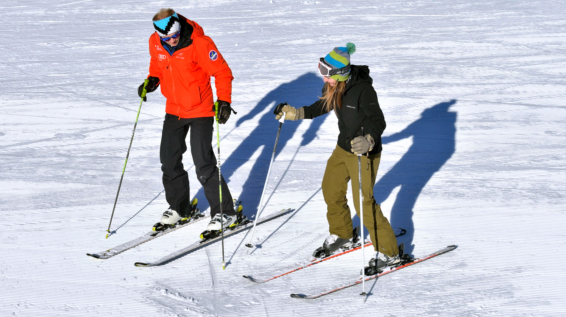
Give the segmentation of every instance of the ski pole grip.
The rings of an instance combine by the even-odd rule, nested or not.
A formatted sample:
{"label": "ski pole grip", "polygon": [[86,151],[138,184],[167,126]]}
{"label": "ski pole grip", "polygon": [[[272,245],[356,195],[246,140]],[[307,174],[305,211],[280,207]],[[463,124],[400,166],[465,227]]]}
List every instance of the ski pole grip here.
{"label": "ski pole grip", "polygon": [[217,122],[218,120],[218,109],[219,103],[217,102],[214,103],[215,107],[215,118]]}
{"label": "ski pole grip", "polygon": [[[365,136],[364,135],[363,132],[364,134],[364,129],[362,125],[361,130],[361,136]],[[358,157],[361,157],[363,155],[361,154],[357,154]]]}
{"label": "ski pole grip", "polygon": [[283,114],[279,120],[280,123],[284,123],[286,114],[286,112],[282,112]]}
{"label": "ski pole grip", "polygon": [[150,79],[145,79],[144,82],[143,90],[142,91],[141,98],[144,98],[145,97],[147,92],[146,89],[147,84],[148,86],[149,80]]}

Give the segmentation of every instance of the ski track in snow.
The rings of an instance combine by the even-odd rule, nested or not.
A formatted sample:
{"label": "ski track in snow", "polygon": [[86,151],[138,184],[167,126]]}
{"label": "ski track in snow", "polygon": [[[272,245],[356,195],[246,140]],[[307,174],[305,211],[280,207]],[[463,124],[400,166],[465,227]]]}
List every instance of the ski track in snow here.
{"label": "ski track in snow", "polygon": [[[561,267],[565,238],[561,228],[566,221],[565,140],[566,4],[559,1],[405,1],[301,1],[217,0],[202,2],[66,1],[26,0],[1,5],[7,20],[2,26],[0,74],[0,209],[4,217],[0,232],[0,316],[345,316],[377,314],[391,316],[566,316],[566,281]],[[200,222],[101,262],[84,255],[109,248],[146,233],[167,207],[162,191],[159,148],[165,100],[158,91],[150,94],[142,109],[112,225],[113,235],[104,240],[139,103],[137,87],[147,75],[149,59],[147,40],[152,31],[151,17],[164,4],[202,25],[234,70],[233,104],[237,112],[221,129],[222,169],[233,195],[243,200],[245,215],[252,216],[257,210],[278,127],[272,113],[274,104],[286,101],[297,108],[315,102],[323,83],[316,71],[317,61],[334,47],[353,42],[358,46],[351,62],[369,66],[387,123],[375,195],[394,228],[405,227],[409,232],[400,239],[416,257],[455,243],[457,250],[365,284],[370,294],[364,304],[358,285],[312,301],[293,299],[288,294],[316,292],[358,277],[361,254],[355,252],[261,285],[252,284],[241,275],[268,276],[307,259],[327,236],[326,207],[319,189],[327,160],[335,146],[338,129],[334,115],[301,122],[284,122],[266,194],[267,206],[262,217],[283,208],[294,208],[298,212],[258,226],[252,243],[261,246],[246,255],[247,231],[225,239],[226,270],[222,270],[220,242],[160,267],[136,268],[134,262],[160,258],[195,242],[207,223]],[[184,161],[200,210],[209,211],[188,152]],[[551,255],[551,263],[538,260]]]}

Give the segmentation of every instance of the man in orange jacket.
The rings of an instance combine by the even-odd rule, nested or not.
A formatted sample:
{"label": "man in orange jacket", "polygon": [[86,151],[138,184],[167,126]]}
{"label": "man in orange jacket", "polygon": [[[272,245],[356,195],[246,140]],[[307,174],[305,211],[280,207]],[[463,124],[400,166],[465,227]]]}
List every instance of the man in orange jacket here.
{"label": "man in orange jacket", "polygon": [[[189,179],[182,163],[182,155],[187,149],[185,138],[190,128],[190,147],[197,176],[204,189],[205,195],[210,205],[212,219],[207,230],[219,230],[223,221],[225,227],[235,224],[237,220],[232,198],[224,179],[222,179],[222,196],[224,219],[220,217],[219,180],[216,159],[211,145],[215,112],[210,76],[214,76],[219,108],[218,117],[219,123],[224,124],[229,118],[232,111],[231,105],[232,72],[210,37],[206,36],[201,26],[170,9],[161,9],[153,18],[153,24],[156,31],[149,37],[149,49],[151,57],[146,92],[154,92],[160,85],[162,94],[166,97],[166,114],[163,127],[160,151],[160,155],[166,199],[170,206],[163,214],[160,223],[164,225],[173,224],[185,218],[191,217]],[[144,85],[137,90],[141,98]]]}

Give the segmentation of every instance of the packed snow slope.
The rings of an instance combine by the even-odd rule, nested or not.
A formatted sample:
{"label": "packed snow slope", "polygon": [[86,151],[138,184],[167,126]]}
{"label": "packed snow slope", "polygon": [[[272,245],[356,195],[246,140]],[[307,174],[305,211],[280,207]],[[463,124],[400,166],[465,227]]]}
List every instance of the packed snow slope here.
{"label": "packed snow slope", "polygon": [[[230,0],[194,1],[23,0],[3,2],[0,47],[0,211],[0,316],[410,316],[425,315],[458,316],[566,316],[565,244],[566,55],[566,3],[562,1],[389,1],[286,1]],[[320,188],[326,162],[335,146],[338,130],[334,114],[308,121],[284,123],[266,194],[265,216],[283,208],[295,208],[294,214],[257,227],[253,243],[259,247],[248,255],[246,231],[225,240],[227,267],[222,271],[220,242],[160,267],[137,268],[133,262],[155,260],[195,242],[206,225],[206,220],[101,262],[84,254],[101,251],[146,233],[166,209],[158,154],[165,100],[157,90],[143,104],[109,239],[105,236],[139,104],[137,88],[147,75],[152,14],[165,5],[198,22],[215,42],[234,72],[233,105],[238,113],[220,128],[223,172],[234,196],[244,200],[245,214],[253,217],[258,207],[278,127],[271,113],[275,104],[286,101],[296,107],[312,104],[320,94],[322,80],[316,69],[319,57],[350,41],[358,46],[351,63],[369,66],[388,126],[383,136],[384,148],[374,195],[394,227],[405,227],[409,234],[399,239],[415,257],[452,244],[459,245],[455,251],[365,284],[369,295],[364,302],[359,285],[313,301],[289,298],[289,293],[312,293],[359,277],[361,251],[260,285],[253,285],[241,275],[269,276],[309,257],[327,236],[326,208]],[[208,207],[188,153],[183,161],[190,174],[191,190],[205,214]]]}

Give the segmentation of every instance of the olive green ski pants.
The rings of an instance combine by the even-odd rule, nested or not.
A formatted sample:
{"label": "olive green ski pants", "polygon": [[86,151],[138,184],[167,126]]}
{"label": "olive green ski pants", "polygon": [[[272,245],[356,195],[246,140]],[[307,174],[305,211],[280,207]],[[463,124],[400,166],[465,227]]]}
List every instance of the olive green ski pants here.
{"label": "olive green ski pants", "polygon": [[[327,206],[327,216],[330,234],[334,234],[344,239],[350,239],[353,235],[353,228],[351,215],[346,196],[348,183],[351,179],[352,183],[354,206],[359,217],[359,180],[358,159],[357,155],[348,152],[337,146],[328,160],[322,184],[323,195]],[[373,189],[380,161],[381,153],[361,157],[362,187],[364,219],[364,224],[368,231],[375,250],[389,256],[395,256],[399,253],[395,234],[387,218],[383,216],[380,206],[375,201],[373,194]]]}

